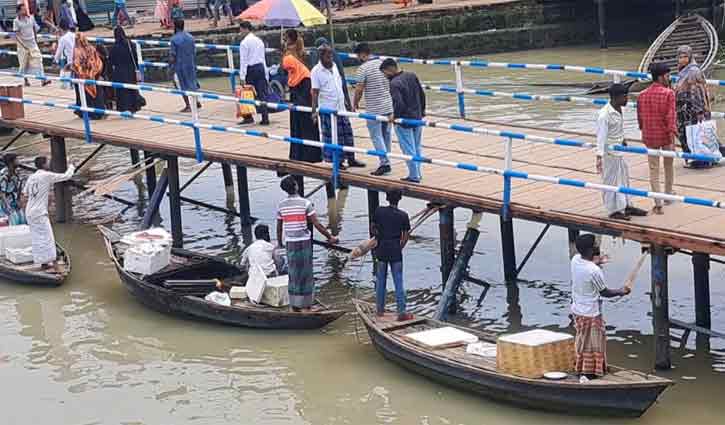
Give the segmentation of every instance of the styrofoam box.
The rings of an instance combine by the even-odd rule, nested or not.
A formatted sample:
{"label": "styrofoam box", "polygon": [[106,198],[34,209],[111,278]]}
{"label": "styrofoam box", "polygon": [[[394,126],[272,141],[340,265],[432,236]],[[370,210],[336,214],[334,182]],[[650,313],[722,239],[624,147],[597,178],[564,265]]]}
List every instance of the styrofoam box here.
{"label": "styrofoam box", "polygon": [[245,287],[241,286],[232,286],[232,287],[229,292],[230,298],[233,300],[246,300],[247,298],[247,292]]}
{"label": "styrofoam box", "polygon": [[284,275],[278,277],[268,278],[265,283],[264,291],[262,296],[261,303],[275,307],[280,307],[289,305],[288,280],[288,275]]}
{"label": "styrofoam box", "polygon": [[130,247],[124,254],[124,269],[129,272],[138,273],[142,275],[149,275],[155,273],[167,266],[170,262],[170,249],[156,244],[147,243]]}
{"label": "styrofoam box", "polygon": [[0,227],[0,255],[6,256],[5,248],[12,248],[17,249],[28,248],[32,246],[32,240],[29,226],[25,225]]}
{"label": "styrofoam box", "polygon": [[135,232],[125,235],[121,239],[121,243],[123,243],[131,246],[151,243],[161,245],[171,245],[172,241],[172,237],[169,232],[162,228],[151,228],[146,230]]}
{"label": "styrofoam box", "polygon": [[32,248],[6,248],[6,257],[11,263],[16,264],[25,264],[33,262]]}
{"label": "styrofoam box", "polygon": [[478,355],[476,356],[495,358],[497,354],[497,345],[493,343],[483,342],[477,342],[472,344],[468,344],[465,351],[469,354]]}
{"label": "styrofoam box", "polygon": [[408,334],[404,336],[429,347],[434,347],[455,344],[472,344],[478,342],[478,338],[477,336],[453,327],[442,327]]}

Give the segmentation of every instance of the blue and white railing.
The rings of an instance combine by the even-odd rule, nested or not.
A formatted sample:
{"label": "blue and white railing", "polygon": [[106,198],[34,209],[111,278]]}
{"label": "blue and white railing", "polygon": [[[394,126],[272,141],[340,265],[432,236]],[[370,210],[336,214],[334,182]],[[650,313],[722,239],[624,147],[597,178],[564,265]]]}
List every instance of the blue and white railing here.
{"label": "blue and white railing", "polygon": [[[290,143],[317,147],[332,152],[334,158],[343,152],[353,152],[378,157],[385,157],[453,168],[474,172],[499,175],[503,177],[508,195],[504,197],[504,211],[508,213],[511,194],[510,180],[515,178],[566,186],[582,188],[604,192],[615,192],[631,196],[676,202],[721,209],[725,209],[725,203],[710,199],[654,192],[623,186],[612,186],[579,180],[532,174],[512,169],[510,158],[506,162],[505,169],[475,165],[470,163],[456,162],[425,157],[391,153],[376,150],[342,146],[336,143],[335,133],[333,131],[333,143],[325,143],[297,138],[270,134],[262,131],[202,123],[197,120],[189,121],[168,118],[163,116],[114,111],[45,100],[0,96],[0,101],[67,109],[73,111],[81,112],[86,118],[89,113],[117,116],[129,119],[139,119],[166,124],[177,125],[195,129],[195,139],[202,129],[265,138]],[[196,151],[202,150],[201,144],[197,142]],[[204,156],[197,154],[197,160]]]}

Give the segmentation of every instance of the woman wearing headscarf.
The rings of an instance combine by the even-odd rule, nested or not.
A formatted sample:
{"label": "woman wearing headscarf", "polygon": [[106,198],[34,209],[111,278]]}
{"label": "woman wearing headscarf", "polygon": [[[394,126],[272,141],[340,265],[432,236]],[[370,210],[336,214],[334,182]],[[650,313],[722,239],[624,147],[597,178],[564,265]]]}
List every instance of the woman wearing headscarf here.
{"label": "woman wearing headscarf", "polygon": [[[131,43],[122,27],[116,27],[114,31],[115,42],[111,50],[109,60],[111,71],[111,80],[115,82],[130,84],[137,84],[137,78],[136,74],[137,66],[137,57]],[[141,109],[143,103],[138,90],[120,88],[116,90],[116,106],[118,111],[125,111],[136,112]]]}
{"label": "woman wearing headscarf", "polygon": [[[693,57],[693,52],[690,46],[684,45],[678,48],[678,80],[675,87],[677,115],[677,120],[680,144],[685,152],[690,152],[686,134],[686,127],[710,118],[710,100],[708,95],[706,79],[702,71]],[[704,161],[692,161],[689,166],[700,167],[707,165]]]}
{"label": "woman wearing headscarf", "polygon": [[[83,33],[77,33],[76,38],[73,62],[71,69],[75,78],[95,80],[102,76],[104,69],[103,60],[96,47],[90,43]],[[105,108],[103,93],[96,85],[85,85],[82,95],[86,96],[87,103],[88,107],[98,108],[102,109]],[[100,119],[104,117],[104,114],[89,113],[90,119]],[[81,106],[80,97],[77,85],[76,88],[77,105]],[[76,111],[77,115],[81,116],[82,112]]]}
{"label": "woman wearing headscarf", "polygon": [[[288,74],[288,86],[290,90],[290,102],[295,105],[308,107],[312,106],[310,72],[303,62],[288,50],[285,54],[282,62],[282,66]],[[292,137],[317,141],[319,140],[319,133],[318,126],[313,122],[311,113],[307,112],[294,111],[290,111],[290,133]],[[308,162],[321,162],[322,158],[322,153],[320,148],[298,144],[290,144],[290,151],[289,155],[290,159]]]}
{"label": "woman wearing headscarf", "polygon": [[16,154],[12,153],[6,153],[3,158],[4,167],[0,172],[0,216],[7,217],[9,226],[27,224],[25,214],[23,209],[20,205],[20,196],[22,192],[23,181],[17,172],[19,162]]}

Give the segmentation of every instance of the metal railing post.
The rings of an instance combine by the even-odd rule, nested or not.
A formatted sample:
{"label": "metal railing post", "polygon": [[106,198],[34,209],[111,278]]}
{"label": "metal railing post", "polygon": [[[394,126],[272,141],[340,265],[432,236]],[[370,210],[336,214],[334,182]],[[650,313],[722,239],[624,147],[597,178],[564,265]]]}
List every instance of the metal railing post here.
{"label": "metal railing post", "polygon": [[237,81],[236,79],[237,75],[235,71],[235,65],[233,51],[231,46],[227,46],[226,50],[227,52],[227,65],[231,72],[229,77],[230,79],[230,83],[232,94],[235,95],[236,91],[236,87]]}
{"label": "metal railing post", "polygon": [[509,136],[505,143],[504,184],[503,199],[502,216],[504,220],[509,220],[510,216],[511,188],[511,177],[509,174],[512,168],[512,140]]}
{"label": "metal railing post", "polygon": [[459,62],[455,61],[453,64],[456,80],[456,89],[458,101],[459,114],[464,120],[466,117],[465,108],[464,89],[462,69]]}
{"label": "metal railing post", "polygon": [[[340,162],[341,160],[340,155],[341,151],[338,149],[334,149],[332,153],[332,159],[333,163],[331,184],[332,182],[333,189],[339,187],[339,180]],[[329,114],[330,119],[331,123],[331,141],[334,146],[339,146],[338,135],[337,116],[334,112]]]}
{"label": "metal railing post", "polygon": [[139,77],[138,82],[141,83],[144,81],[145,77],[144,73],[145,69],[144,61],[141,44],[140,42],[134,41],[137,57],[137,64],[139,73],[138,76]]}
{"label": "metal railing post", "polygon": [[[80,101],[80,105],[82,109],[82,117],[84,124],[84,130],[86,143],[91,143],[92,140],[91,135],[91,130],[89,113],[87,110],[88,107],[85,89],[85,84],[79,81],[76,85],[78,92],[78,96]],[[97,91],[99,88],[97,85],[96,87]]]}
{"label": "metal railing post", "polygon": [[[195,142],[195,154],[197,162],[202,163],[204,159],[201,141],[200,129],[194,125],[193,130]],[[192,113],[192,121],[195,125],[199,123],[199,113],[197,104],[198,100],[198,95],[189,95],[189,101]]]}

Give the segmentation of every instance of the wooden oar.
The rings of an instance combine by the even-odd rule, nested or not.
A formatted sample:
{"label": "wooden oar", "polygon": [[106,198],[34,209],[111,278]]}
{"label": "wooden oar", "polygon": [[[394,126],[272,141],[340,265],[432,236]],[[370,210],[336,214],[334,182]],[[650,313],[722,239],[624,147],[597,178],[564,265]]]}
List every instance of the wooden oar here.
{"label": "wooden oar", "polygon": [[633,288],[634,282],[645,260],[650,253],[646,251],[642,253],[642,254],[633,268],[628,275],[625,281],[624,286],[630,290]]}

